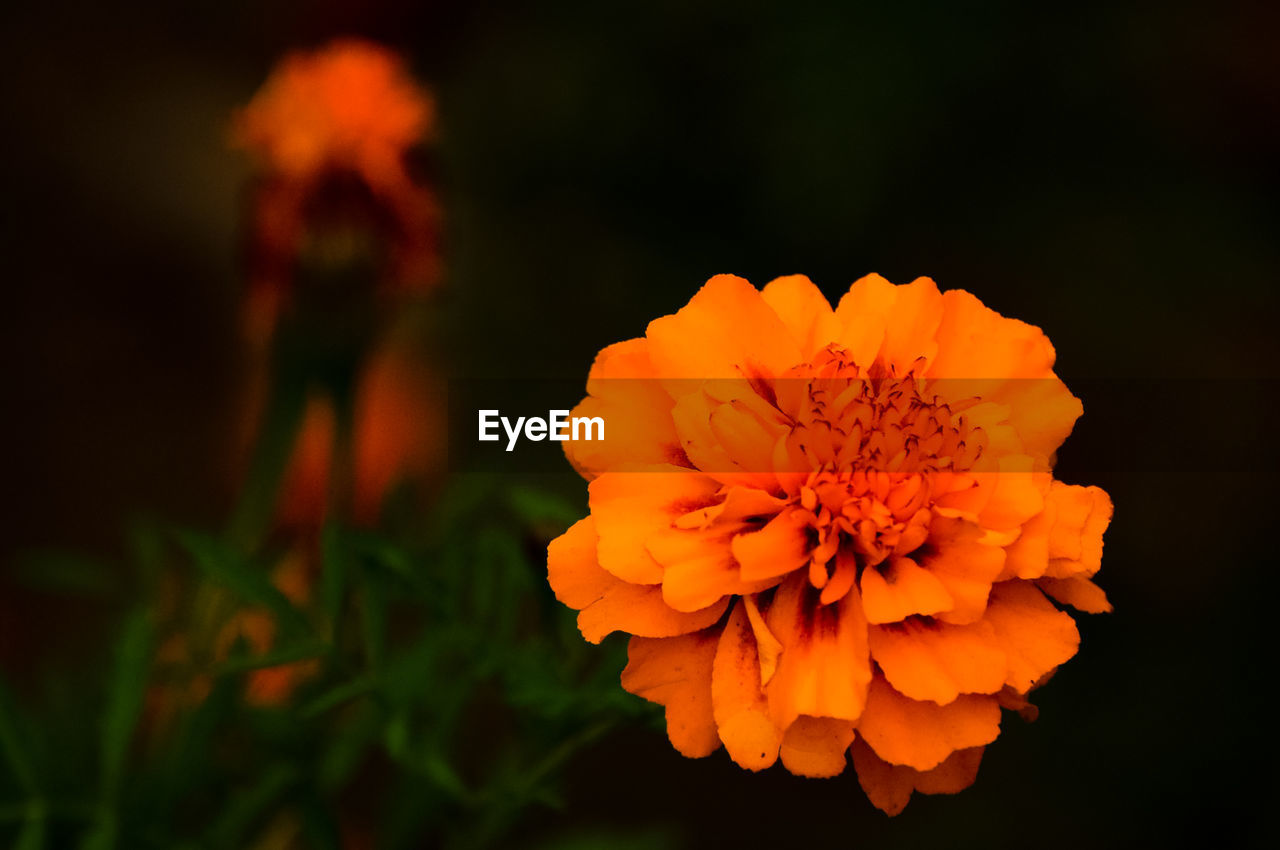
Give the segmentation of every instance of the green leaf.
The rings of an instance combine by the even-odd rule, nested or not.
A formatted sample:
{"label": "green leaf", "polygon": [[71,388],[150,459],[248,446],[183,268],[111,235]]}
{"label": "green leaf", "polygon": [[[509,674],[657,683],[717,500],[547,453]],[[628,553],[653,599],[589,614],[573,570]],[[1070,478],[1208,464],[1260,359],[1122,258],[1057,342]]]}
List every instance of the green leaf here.
{"label": "green leaf", "polygon": [[40,850],[46,846],[46,826],[48,813],[46,804],[41,800],[33,800],[28,803],[26,817],[24,825],[13,845],[14,850]]}
{"label": "green leaf", "polygon": [[230,675],[279,666],[309,659],[323,657],[331,651],[331,647],[326,643],[310,641],[280,648],[266,653],[229,658],[216,668],[216,675]]}
{"label": "green leaf", "polygon": [[330,622],[336,627],[341,615],[346,582],[347,556],[344,545],[343,535],[338,527],[328,523],[321,532],[321,561],[322,565],[321,586],[321,597],[324,610]]}
{"label": "green leaf", "polygon": [[229,801],[221,816],[207,833],[207,842],[210,846],[237,849],[245,846],[243,835],[263,813],[294,783],[298,776],[298,768],[291,764],[276,764],[261,775],[252,786],[231,796]]}
{"label": "green leaf", "polygon": [[248,566],[239,555],[223,543],[196,532],[180,531],[175,535],[178,542],[192,557],[198,567],[212,580],[226,587],[246,601],[262,605],[276,615],[282,625],[296,632],[310,632],[306,618],[270,580],[265,571]]}
{"label": "green leaf", "polygon": [[116,645],[103,722],[101,746],[103,800],[113,800],[118,793],[130,744],[141,710],[151,662],[151,649],[153,637],[152,625],[146,610],[137,610],[127,618]]}
{"label": "green leaf", "polygon": [[26,751],[24,740],[25,736],[20,726],[17,708],[7,688],[0,681],[0,745],[10,769],[21,788],[29,794],[36,793],[37,786],[29,755]]}
{"label": "green leaf", "polygon": [[322,694],[300,710],[300,715],[306,719],[312,719],[341,704],[374,691],[377,684],[372,677],[359,677],[336,687]]}
{"label": "green leaf", "polygon": [[387,621],[386,604],[386,596],[381,582],[367,575],[360,595],[361,623],[366,655],[369,667],[376,670],[382,666],[385,655]]}
{"label": "green leaf", "polygon": [[298,431],[306,402],[305,385],[300,381],[283,380],[276,384],[271,397],[263,428],[258,439],[250,465],[250,476],[229,527],[228,537],[247,549],[255,548],[267,529],[276,501],[279,489]]}
{"label": "green leaf", "polygon": [[581,509],[563,498],[545,491],[525,486],[513,486],[507,493],[508,502],[517,519],[527,525],[545,525],[566,528],[582,518]]}

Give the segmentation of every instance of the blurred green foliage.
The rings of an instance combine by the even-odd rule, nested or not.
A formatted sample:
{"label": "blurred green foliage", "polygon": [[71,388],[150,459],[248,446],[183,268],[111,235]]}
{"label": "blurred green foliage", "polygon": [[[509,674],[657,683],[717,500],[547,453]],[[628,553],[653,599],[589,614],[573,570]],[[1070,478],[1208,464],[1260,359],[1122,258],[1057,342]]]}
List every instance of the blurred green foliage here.
{"label": "blurred green foliage", "polygon": [[[223,535],[154,525],[138,528],[128,580],[141,594],[106,587],[91,564],[65,556],[41,558],[59,569],[28,569],[44,586],[94,595],[106,606],[141,596],[146,604],[124,606],[94,668],[77,677],[51,676],[26,700],[0,685],[0,826],[17,847],[143,848],[505,847],[531,807],[558,805],[557,776],[569,758],[625,717],[654,712],[618,687],[624,643],[593,647],[581,640],[572,613],[555,602],[545,584],[545,544],[577,516],[576,508],[540,490],[482,476],[456,476],[425,525],[402,537],[330,523],[319,534],[319,586],[307,605],[294,604],[268,578],[279,552],[240,548]],[[280,703],[264,705],[246,699],[246,678],[259,670],[303,660],[318,665]],[[220,654],[217,635],[245,611],[268,611],[275,630],[271,649],[261,653],[240,640]],[[665,844],[665,833],[612,836],[583,832],[542,846],[645,847]],[[177,665],[159,650],[174,628],[190,650]],[[175,583],[181,589],[177,618],[162,614]]]}

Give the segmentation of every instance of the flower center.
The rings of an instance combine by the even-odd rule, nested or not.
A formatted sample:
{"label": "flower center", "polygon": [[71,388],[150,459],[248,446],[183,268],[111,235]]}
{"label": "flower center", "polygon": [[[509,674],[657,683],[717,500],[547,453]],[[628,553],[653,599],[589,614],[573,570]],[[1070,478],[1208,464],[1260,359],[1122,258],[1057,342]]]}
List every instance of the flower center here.
{"label": "flower center", "polygon": [[876,366],[864,372],[840,348],[832,346],[811,363],[774,385],[779,406],[794,422],[787,446],[797,468],[809,470],[794,505],[809,514],[811,553],[810,576],[816,588],[826,585],[837,553],[856,563],[856,574],[885,562],[890,556],[906,556],[927,542],[935,499],[969,483],[959,474],[973,467],[986,445],[986,434],[966,421],[963,413],[980,399],[946,400],[915,372],[899,378]]}

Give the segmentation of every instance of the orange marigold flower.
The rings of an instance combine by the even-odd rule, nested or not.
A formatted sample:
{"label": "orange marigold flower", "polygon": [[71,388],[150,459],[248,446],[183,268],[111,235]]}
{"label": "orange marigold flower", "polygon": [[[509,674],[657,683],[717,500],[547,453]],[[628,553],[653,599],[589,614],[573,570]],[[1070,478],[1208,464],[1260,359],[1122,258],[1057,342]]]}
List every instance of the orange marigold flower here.
{"label": "orange marigold flower", "polygon": [[237,117],[234,134],[237,144],[258,154],[270,170],[301,182],[318,178],[327,169],[355,171],[374,187],[392,186],[405,178],[403,156],[407,149],[424,138],[432,126],[434,107],[429,95],[413,81],[396,54],[374,43],[342,38],[317,51],[288,54],[249,105]]}
{"label": "orange marigold flower", "polygon": [[400,56],[384,47],[358,39],[340,39],[312,52],[294,52],[285,57],[250,103],[233,118],[232,143],[254,155],[262,170],[253,194],[253,225],[249,249],[250,289],[245,319],[250,338],[260,343],[268,339],[280,314],[289,306],[294,279],[305,256],[313,264],[370,262],[378,266],[381,286],[394,291],[423,291],[440,279],[439,208],[433,193],[409,172],[408,153],[433,133],[435,109],[432,97],[411,78]]}
{"label": "orange marigold flower", "polygon": [[1094,582],[1113,505],[1104,490],[1054,481],[1051,464],[1083,407],[1053,372],[1054,350],[1040,329],[995,313],[966,291],[940,292],[928,278],[897,287],[875,274],[857,281],[834,309],[805,276],[780,277],[759,292],[741,277],[713,277],[681,311],[650,323],[645,336],[604,348],[590,372],[587,397],[573,415],[604,417],[611,439],[565,443],[570,459],[589,481],[590,514],[549,545],[548,576],[558,600],[579,611],[580,631],[592,643],[617,630],[631,635],[623,688],[666,707],[668,735],[677,750],[688,757],[707,756],[722,744],[735,763],[754,771],[781,761],[794,774],[816,777],[840,774],[850,758],[873,804],[894,815],[913,793],[955,793],[973,782],[984,747],[998,737],[1002,706],[1032,716],[1027,694],[1076,653],[1079,637],[1074,621],[1050,599],[1093,613],[1111,608]]}

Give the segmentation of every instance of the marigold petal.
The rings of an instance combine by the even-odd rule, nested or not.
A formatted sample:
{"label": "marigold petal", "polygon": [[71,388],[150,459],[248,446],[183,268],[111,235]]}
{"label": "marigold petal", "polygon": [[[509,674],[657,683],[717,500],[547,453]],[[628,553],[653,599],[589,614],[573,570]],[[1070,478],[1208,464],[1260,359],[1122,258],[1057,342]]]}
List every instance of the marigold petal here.
{"label": "marigold petal", "polygon": [[929,771],[917,772],[914,778],[915,789],[919,792],[932,795],[958,793],[972,785],[976,778],[985,748],[980,746],[955,751],[936,767]]}
{"label": "marigold petal", "polygon": [[682,612],[672,609],[663,599],[660,587],[648,585],[634,585],[619,581],[617,585],[605,594],[600,600],[581,611],[578,620],[579,629],[589,642],[598,643],[615,630],[638,636],[657,638],[681,635],[708,627],[719,620],[731,601],[727,597],[699,611]]}
{"label": "marigold petal", "polygon": [[951,609],[955,603],[943,582],[932,572],[921,567],[911,558],[891,558],[883,572],[876,568],[864,568],[861,580],[861,591],[864,609],[868,622],[874,624],[898,622],[912,615],[931,615]]}
{"label": "marigold petal", "polygon": [[730,541],[735,525],[695,530],[670,529],[650,536],[648,545],[650,553],[663,567],[662,589],[663,597],[670,606],[680,611],[694,611],[712,604],[724,596],[754,593],[777,584],[782,578],[776,577],[754,581],[744,581],[730,547]]}
{"label": "marigold petal", "polygon": [[806,565],[809,560],[809,543],[807,533],[810,527],[805,511],[792,510],[780,513],[758,531],[737,535],[732,542],[732,552],[741,567],[741,575],[744,580],[752,581],[785,575]]}
{"label": "marigold petal", "polygon": [[750,283],[735,275],[717,275],[709,280],[677,314],[657,319],[650,323],[646,332],[652,360],[659,374],[670,379],[695,379],[730,378],[759,375],[779,375],[803,360],[800,350],[784,323]]}
{"label": "marigold petal", "polygon": [[1035,457],[1040,465],[1047,468],[1054,453],[1072,432],[1075,423],[1083,413],[1083,405],[1057,376],[1005,381],[986,397],[1010,407],[1010,413],[1007,421],[1014,429],[1024,450]]}
{"label": "marigold petal", "polygon": [[813,778],[822,778],[835,776],[843,772],[847,764],[847,751],[855,736],[853,721],[827,717],[816,717],[801,715],[788,727],[782,741],[780,754],[783,764],[792,774]]}
{"label": "marigold petal", "polygon": [[650,553],[646,543],[652,536],[671,527],[681,517],[697,507],[709,505],[716,501],[720,485],[706,476],[664,465],[645,471],[604,473],[589,484],[589,503],[599,537],[599,562],[601,567],[625,581],[641,584],[657,584],[663,580],[663,567]]}
{"label": "marigold petal", "polygon": [[1043,510],[1024,524],[1017,539],[1006,548],[1006,559],[1000,578],[1006,580],[1014,578],[1033,579],[1043,576],[1048,567],[1049,557],[1049,533],[1055,521],[1057,508],[1051,492],[1046,496]]}
{"label": "marigold petal", "polygon": [[777,669],[766,689],[772,715],[779,728],[788,728],[800,714],[855,720],[862,714],[871,673],[867,643],[867,627],[859,596],[854,589],[836,605],[820,605],[818,592],[812,587],[803,573],[792,576],[779,587],[766,615],[766,624],[782,645]]}
{"label": "marigold petal", "polygon": [[1050,477],[1048,473],[1033,471],[1034,459],[1026,454],[999,458],[997,462],[999,472],[976,474],[981,486],[989,486],[992,493],[980,513],[980,523],[985,529],[1017,529],[1044,509],[1045,492],[1049,489]]}
{"label": "marigold petal", "polygon": [[944,311],[942,296],[934,282],[926,277],[920,277],[908,284],[896,287],[895,300],[887,317],[885,336],[880,352],[880,359],[895,375],[906,375],[922,357],[926,362],[933,359],[938,349],[936,336]]}
{"label": "marigold petal", "polygon": [[1004,652],[996,638],[993,627],[984,620],[966,625],[952,625],[913,617],[905,622],[870,628],[869,639],[872,656],[888,681],[899,693],[916,700],[930,700],[941,705],[949,703],[966,693],[996,693],[1004,685],[1007,665]]}
{"label": "marigold petal", "polygon": [[827,299],[808,277],[803,275],[792,275],[777,278],[765,286],[761,293],[763,299],[775,312],[787,328],[800,351],[803,360],[811,360],[815,354],[836,339],[840,331],[840,324]]}
{"label": "marigold petal", "polygon": [[882,346],[885,336],[887,317],[897,297],[895,286],[878,274],[870,274],[856,281],[838,303],[835,313],[841,327],[838,342],[850,353],[850,358],[854,363],[870,365],[874,362]]}
{"label": "marigold petal", "polygon": [[1025,693],[1039,680],[1076,654],[1079,643],[1079,633],[1072,617],[1054,606],[1032,583],[1021,581],[998,583],[993,587],[985,618],[995,630],[995,634],[1007,657],[1008,667],[1006,682],[1015,689]]}
{"label": "marigold petal", "polygon": [[1055,521],[1049,534],[1048,551],[1050,562],[1046,574],[1051,577],[1064,578],[1079,575],[1089,577],[1095,574],[1100,567],[1103,548],[1103,535],[1113,515],[1113,506],[1109,495],[1102,488],[1071,485],[1054,482],[1049,495],[1056,507]]}
{"label": "marigold petal", "polygon": [[628,644],[628,664],[620,676],[623,689],[648,700],[665,706],[668,736],[676,750],[687,757],[698,758],[711,754],[720,744],[712,709],[712,669],[720,636],[717,630],[705,630],[677,637],[654,639],[633,637]]}
{"label": "marigold petal", "polygon": [[[767,447],[768,453],[752,453],[753,445],[737,440],[723,442],[725,422],[718,419],[719,428],[712,424],[725,403],[702,389],[682,394],[675,405],[671,414],[683,452],[693,466],[726,485],[733,486],[744,486],[764,491],[776,489],[777,477],[773,471],[772,442]],[[745,449],[744,457],[735,457],[731,452]]]}
{"label": "marigold petal", "polygon": [[620,581],[599,567],[597,552],[598,539],[594,519],[589,516],[576,523],[548,545],[548,580],[556,598],[570,608],[581,610],[600,600],[610,590],[617,586]]}
{"label": "marigold petal", "polygon": [[862,738],[857,738],[852,744],[850,752],[860,785],[873,805],[890,816],[896,816],[907,806],[914,789],[914,779],[919,773],[908,767],[890,764],[879,757]]}
{"label": "marigold petal", "polygon": [[890,816],[898,815],[905,807],[914,791],[929,794],[953,794],[965,789],[975,781],[985,747],[975,747],[957,750],[929,771],[918,771],[908,767],[890,764],[881,759],[863,740],[857,739],[850,750],[860,784],[872,803]]}
{"label": "marigold petal", "polygon": [[928,377],[956,379],[1045,378],[1050,375],[1055,356],[1053,348],[1040,328],[1003,316],[986,306],[972,294],[962,290],[950,290],[941,296],[943,313],[937,332],[938,353],[927,372]]}
{"label": "marigold petal", "polygon": [[656,373],[649,358],[647,340],[639,338],[610,345],[599,353],[590,372],[587,384],[588,396],[571,413],[572,417],[599,417],[609,423],[603,439],[569,440],[564,443],[566,455],[577,470],[589,479],[607,470],[639,465],[664,464],[688,466],[671,415],[674,401],[655,378]]}
{"label": "marigold petal", "polygon": [[921,565],[939,579],[953,599],[954,604],[950,609],[936,615],[943,621],[958,624],[972,622],[982,617],[992,585],[1002,570],[1005,551],[999,547],[980,542],[982,531],[972,524],[957,520],[937,519],[931,528],[929,550],[919,558]]}
{"label": "marigold petal", "polygon": [[580,521],[550,544],[548,550],[548,580],[557,598],[563,603],[579,611],[578,623],[580,631],[589,642],[598,643],[611,632],[618,631],[655,638],[680,635],[705,628],[719,620],[728,604],[727,598],[702,610],[687,613],[673,610],[663,600],[659,586],[628,584],[599,567],[596,552],[598,541],[593,518],[589,517]]}
{"label": "marigold petal", "polygon": [[757,644],[745,601],[740,601],[731,612],[719,641],[714,660],[712,679],[712,693],[713,713],[719,736],[731,758],[742,767],[755,771],[770,767],[777,759],[783,735],[771,718],[763,688]]}
{"label": "marigold petal", "polygon": [[891,764],[904,765],[923,771],[935,767],[956,750],[988,744],[999,735],[1000,709],[995,697],[983,695],[963,695],[943,707],[933,702],[913,700],[899,693],[880,676],[872,681],[867,695],[866,708],[858,724],[858,731],[877,755]]}
{"label": "marigold petal", "polygon": [[1035,582],[1039,588],[1058,602],[1069,605],[1078,610],[1088,613],[1105,613],[1113,610],[1103,590],[1090,580],[1081,577],[1062,579],[1046,578]]}
{"label": "marigold petal", "polygon": [[782,648],[781,644],[768,628],[753,596],[744,596],[743,600],[753,633],[755,637],[759,661],[762,686],[767,685],[776,671]]}

